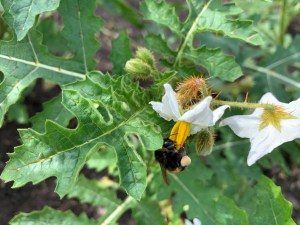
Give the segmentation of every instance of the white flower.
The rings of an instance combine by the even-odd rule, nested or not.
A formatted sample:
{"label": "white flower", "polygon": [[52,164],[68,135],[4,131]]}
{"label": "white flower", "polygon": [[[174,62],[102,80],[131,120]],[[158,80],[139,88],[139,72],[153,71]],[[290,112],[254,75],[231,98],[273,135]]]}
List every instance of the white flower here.
{"label": "white flower", "polygon": [[185,225],[201,225],[202,224],[200,220],[198,218],[194,218],[193,221],[193,223],[190,221],[186,219],[185,220]]}
{"label": "white flower", "polygon": [[[176,95],[172,88],[168,83],[164,85],[165,90],[165,94],[162,99],[162,102],[150,102],[154,110],[163,118],[168,121],[173,120],[177,122],[173,128],[170,135],[170,139],[174,138],[179,148],[185,141],[187,136],[196,133],[205,128],[212,126],[217,122],[224,112],[229,106],[222,106],[213,111],[210,108],[210,104],[212,100],[211,96],[207,97],[197,104],[190,110],[186,112],[181,115],[178,103],[176,97]],[[178,137],[172,137],[172,135],[176,135]]]}
{"label": "white flower", "polygon": [[248,165],[250,166],[263,156],[271,152],[272,150],[285,142],[291,141],[297,138],[300,138],[300,97],[299,99],[288,104],[280,102],[270,93],[266,93],[260,100],[260,104],[271,104],[275,106],[273,110],[258,108],[250,115],[245,115],[233,116],[225,119],[221,122],[220,126],[228,125],[233,130],[235,134],[243,138],[250,138],[251,146],[247,161]]}

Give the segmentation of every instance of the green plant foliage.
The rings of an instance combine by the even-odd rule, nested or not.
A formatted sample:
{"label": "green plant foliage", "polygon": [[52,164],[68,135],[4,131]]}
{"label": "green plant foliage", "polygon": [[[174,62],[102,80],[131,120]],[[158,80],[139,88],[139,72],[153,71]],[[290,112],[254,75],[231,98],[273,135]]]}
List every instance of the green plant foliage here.
{"label": "green plant foliage", "polygon": [[[18,147],[7,164],[5,171],[1,175],[2,179],[9,181],[14,180],[14,187],[18,187],[30,181],[37,183],[46,178],[52,176],[56,176],[58,180],[57,183],[56,192],[62,197],[70,191],[75,183],[79,172],[83,166],[89,154],[99,149],[101,143],[110,145],[115,149],[118,160],[117,164],[119,169],[120,180],[120,184],[130,195],[136,199],[140,198],[146,187],[146,166],[135,150],[133,145],[130,141],[130,135],[136,135],[141,142],[143,148],[153,150],[158,149],[162,139],[159,131],[154,124],[146,123],[140,118],[146,115],[149,110],[148,102],[146,96],[136,87],[129,87],[123,77],[115,80],[106,75],[98,73],[91,73],[88,78],[84,81],[74,83],[67,86],[63,89],[63,105],[77,117],[78,121],[78,127],[74,130],[66,129],[50,121],[46,121],[45,134],[40,134],[31,129],[19,131],[23,142],[22,146]],[[114,86],[119,88],[117,93],[112,87]],[[30,176],[23,176],[30,172]],[[32,146],[40,146],[37,148]]]}
{"label": "green plant foliage", "polygon": [[161,213],[161,210],[157,202],[149,200],[143,200],[137,204],[136,205],[133,209],[133,213],[135,218],[137,222],[137,224],[151,225],[154,224],[164,224],[165,222],[163,217]]}
{"label": "green plant foliage", "polygon": [[[243,12],[233,4],[214,4],[218,1],[208,1],[204,4],[192,1],[188,1],[189,5],[189,15],[185,22],[181,23],[175,12],[175,8],[169,5],[164,1],[159,2],[155,1],[147,0],[141,4],[141,10],[145,18],[168,27],[180,37],[182,37],[181,44],[175,52],[169,48],[166,40],[162,37],[151,34],[145,37],[145,41],[148,47],[166,57],[170,63],[170,67],[174,68],[179,64],[189,64],[190,61],[205,68],[211,76],[219,77],[224,80],[233,81],[242,75],[242,71],[232,56],[226,55],[219,49],[210,49],[203,45],[199,48],[191,47],[196,33],[213,32],[232,38],[241,40],[256,45],[261,43],[257,33],[252,30],[252,22],[229,18],[235,16]],[[217,59],[212,61],[209,59]],[[186,58],[188,61],[184,61]],[[186,72],[189,70],[183,70]]]}
{"label": "green plant foliage", "polygon": [[98,42],[95,38],[95,34],[100,31],[100,30],[103,25],[103,21],[98,17],[94,15],[96,9],[96,5],[95,1],[83,2],[79,0],[66,0],[61,2],[60,6],[58,11],[62,16],[64,23],[64,28],[62,34],[68,42],[69,48],[73,51],[75,51],[75,55],[74,59],[84,64],[85,72],[87,72],[96,69],[96,62],[94,58],[96,53],[100,46]]}
{"label": "green plant foliage", "polygon": [[[258,183],[255,187],[255,192],[256,198],[249,202],[250,211],[249,214],[249,219],[251,224],[263,224],[267,221],[268,224],[296,225],[296,223],[291,219],[292,207],[291,203],[286,200],[283,196],[281,192],[281,188],[275,185],[272,180],[264,176],[262,176]],[[261,216],[257,216],[257,212],[261,212]]]}
{"label": "green plant foliage", "polygon": [[[97,5],[91,1],[87,4],[81,4],[78,0],[75,5],[73,0],[65,1],[60,5],[59,10],[63,15],[73,15],[64,17],[65,26],[62,32],[62,36],[67,42],[70,48],[74,52],[75,56],[71,59],[58,58],[48,54],[47,48],[42,45],[42,37],[40,33],[33,31],[28,33],[22,41],[18,42],[15,40],[8,42],[1,41],[0,46],[0,69],[5,75],[4,81],[0,85],[0,126],[2,125],[4,116],[10,106],[16,102],[25,88],[37,78],[42,77],[56,82],[59,84],[64,84],[69,83],[78,79],[84,79],[85,73],[96,68],[96,64],[94,58],[96,52],[99,45],[95,38],[95,33],[99,31],[103,24],[101,20],[93,15]],[[13,7],[17,7],[18,4],[14,4]],[[13,4],[13,0],[12,2],[4,4]],[[34,8],[39,6],[34,4]],[[25,3],[23,1],[23,8]],[[21,52],[18,50],[22,48]]]}
{"label": "green plant foliage", "polygon": [[43,133],[45,130],[44,126],[46,121],[49,120],[61,125],[61,126],[66,127],[73,116],[61,103],[62,99],[62,95],[60,95],[43,104],[44,111],[38,113],[30,119],[33,125],[32,128],[38,132]]}
{"label": "green plant foliage", "polygon": [[112,213],[121,203],[121,202],[116,196],[115,192],[106,188],[103,188],[99,187],[99,186],[95,180],[90,180],[86,178],[83,176],[79,176],[78,180],[73,189],[68,195],[68,198],[76,198],[82,203],[88,203],[94,206],[100,206],[105,208],[106,210],[105,214],[101,216],[101,221],[102,221]]}
{"label": "green plant foliage", "polygon": [[11,225],[34,225],[38,224],[45,225],[54,225],[58,224],[71,225],[80,225],[84,224],[93,225],[99,224],[94,220],[88,219],[86,215],[82,214],[78,217],[73,214],[73,213],[69,211],[65,212],[58,211],[54,209],[47,207],[44,208],[44,209],[40,211],[36,211],[29,213],[23,213],[19,214],[13,218],[10,222]]}
{"label": "green plant foliage", "polygon": [[[84,78],[84,71],[81,64],[69,60],[57,58],[47,54],[47,49],[41,45],[41,35],[38,33],[30,32],[24,40],[20,42],[13,40],[9,42],[0,41],[0,69],[4,74],[4,79],[0,86],[0,125],[2,125],[4,116],[10,106],[16,102],[24,89],[30,85],[34,80],[40,77],[55,81],[59,84],[63,84],[71,82],[75,80]],[[22,52],[18,50],[22,48]]]}
{"label": "green plant foliage", "polygon": [[110,60],[112,61],[113,65],[113,73],[116,74],[123,74],[124,72],[124,68],[127,61],[131,58],[132,58],[132,55],[130,47],[130,43],[129,38],[127,32],[123,32],[119,34],[119,35],[116,39],[112,41],[112,51],[110,54]]}
{"label": "green plant foliage", "polygon": [[55,10],[59,6],[60,0],[44,0],[40,1],[32,0],[34,1],[22,0],[2,0],[1,3],[5,11],[4,16],[5,20],[14,31],[17,36],[18,41],[22,40],[26,35],[29,30],[34,24],[36,15],[38,15],[44,12]]}
{"label": "green plant foliage", "polygon": [[[272,92],[280,101],[288,103],[299,98],[300,90],[299,74],[300,36],[294,33],[299,21],[300,5],[297,0],[270,1],[266,0],[225,1],[219,0],[188,0],[184,1],[156,0],[133,1],[119,0],[91,0],[87,1],[73,0],[18,0],[0,0],[0,125],[10,126],[11,121],[25,124],[31,128],[19,130],[21,145],[14,148],[0,176],[4,183],[11,182],[14,189],[30,183],[34,185],[52,177],[56,179],[55,192],[62,198],[68,198],[81,204],[88,204],[103,215],[96,220],[90,219],[84,214],[77,216],[71,211],[64,212],[47,207],[40,211],[16,215],[9,223],[13,225],[49,224],[112,225],[122,224],[119,219],[124,214],[137,224],[159,224],[181,225],[196,218],[206,225],[294,225],[298,215],[292,212],[292,204],[285,199],[281,190],[275,183],[293,181],[300,163],[299,139],[282,145],[249,167],[246,162],[252,140],[242,140],[227,127],[213,126],[214,138],[211,154],[197,157],[195,144],[201,145],[205,138],[201,137],[201,132],[184,140],[184,150],[193,162],[179,173],[167,173],[170,183],[165,185],[160,166],[156,161],[154,151],[163,148],[163,138],[182,135],[180,128],[171,130],[176,121],[164,119],[152,109],[151,101],[161,101],[165,92],[164,85],[168,82],[177,93],[179,112],[192,114],[193,104],[207,95],[212,95],[211,110],[226,104],[230,105],[223,116],[252,114],[254,107],[272,110],[270,106],[255,104],[265,92]],[[37,89],[48,96],[49,88],[35,85],[36,78],[50,80],[61,87],[61,93],[44,104],[42,112],[33,99]],[[111,75],[97,70],[103,63],[112,63]],[[200,74],[206,81],[206,87],[202,80],[192,77]],[[172,163],[180,169],[182,164],[174,159]],[[274,181],[264,176],[281,177]],[[98,15],[102,15],[106,23],[103,29],[104,23]],[[190,99],[188,103],[182,102],[183,98]],[[37,112],[31,119],[27,116]],[[175,113],[169,106],[166,110]],[[285,191],[289,183],[284,186]]]}

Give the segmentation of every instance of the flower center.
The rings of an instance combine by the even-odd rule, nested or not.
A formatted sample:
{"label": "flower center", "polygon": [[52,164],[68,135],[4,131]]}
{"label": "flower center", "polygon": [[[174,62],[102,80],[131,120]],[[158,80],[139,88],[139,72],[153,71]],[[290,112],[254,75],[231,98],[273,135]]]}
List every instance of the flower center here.
{"label": "flower center", "polygon": [[271,110],[272,109],[265,109],[262,115],[261,116],[261,123],[259,129],[261,130],[271,124],[273,126],[279,131],[281,132],[281,124],[280,126],[281,120],[288,119],[297,119],[299,118],[295,116],[288,112],[285,112],[283,107],[281,106],[275,106],[275,109]]}
{"label": "flower center", "polygon": [[176,149],[179,150],[184,144],[190,132],[190,123],[183,121],[177,121],[171,131],[169,139],[175,142],[176,144]]}

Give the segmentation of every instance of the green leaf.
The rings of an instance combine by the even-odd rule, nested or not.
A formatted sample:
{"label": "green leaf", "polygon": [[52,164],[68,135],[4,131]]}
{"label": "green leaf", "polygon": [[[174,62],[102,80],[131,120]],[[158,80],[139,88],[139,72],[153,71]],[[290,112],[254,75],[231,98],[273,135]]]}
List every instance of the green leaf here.
{"label": "green leaf", "polygon": [[68,195],[68,198],[76,198],[82,203],[86,203],[90,204],[94,206],[100,206],[105,208],[105,214],[101,216],[101,221],[112,213],[121,203],[121,202],[118,198],[117,200],[116,194],[114,191],[107,188],[103,188],[99,186],[97,181],[93,180],[90,180],[81,175],[82,176],[79,176],[78,180],[73,189]]}
{"label": "green leaf", "polygon": [[17,42],[13,40],[9,42],[1,41],[0,44],[0,69],[4,74],[4,79],[0,85],[0,126],[2,125],[4,116],[10,106],[16,102],[24,89],[30,85],[34,80],[40,77],[54,81],[59,84],[69,83],[75,80],[84,78],[85,77],[82,65],[69,60],[55,57],[48,55],[47,50],[44,46],[41,45],[41,34],[30,32],[25,39],[20,42]]}
{"label": "green leaf", "polygon": [[138,27],[143,27],[143,22],[142,22],[137,10],[133,7],[130,6],[126,1],[127,0],[113,0],[109,1],[103,0],[96,0],[97,3],[108,10],[113,12],[115,14],[123,16],[124,18],[133,24]]}
{"label": "green leaf", "polygon": [[93,225],[97,225],[98,223],[97,221],[89,219],[88,218],[85,214],[82,214],[78,217],[74,215],[71,211],[62,212],[48,207],[46,207],[42,209],[44,210],[38,211],[34,211],[30,213],[21,213],[16,216],[10,221],[10,225],[38,225],[36,224],[43,225],[55,225],[59,224],[68,225],[80,225],[84,224]]}
{"label": "green leaf", "polygon": [[163,217],[161,213],[161,209],[157,202],[149,200],[142,200],[141,202],[137,203],[135,207],[131,210],[133,210],[134,219],[135,218],[137,222],[137,224],[149,225],[158,224],[166,224],[166,222]]}
{"label": "green leaf", "polygon": [[195,50],[191,48],[189,52],[186,51],[183,55],[183,58],[190,60],[196,64],[205,67],[210,75],[211,76],[219,77],[223,80],[229,81],[233,81],[239,77],[243,75],[242,71],[240,67],[235,61],[234,57],[226,55],[225,55],[221,49],[210,49],[205,46],[203,46],[200,48]]}
{"label": "green leaf", "polygon": [[130,43],[127,31],[123,31],[125,32],[120,33],[118,37],[112,41],[112,50],[110,54],[110,60],[112,61],[113,65],[113,73],[116,74],[120,74],[124,73],[124,68],[127,61],[132,58],[132,55],[130,47]]}
{"label": "green leaf", "polygon": [[[130,140],[131,135],[138,137],[143,149],[154,150],[160,147],[162,138],[159,130],[155,124],[147,122],[150,110],[149,101],[144,93],[136,86],[132,86],[121,77],[116,80],[112,79],[109,75],[103,75],[95,72],[90,74],[88,78],[84,81],[79,81],[73,84],[67,85],[63,90],[63,105],[77,117],[78,123],[77,128],[72,130],[64,128],[51,121],[46,121],[45,134],[40,134],[31,129],[24,130],[20,130],[20,133],[23,145],[16,148],[15,153],[12,154],[1,176],[5,181],[14,181],[14,187],[19,187],[30,181],[35,184],[48,177],[53,176],[57,176],[57,184],[56,191],[61,197],[70,192],[75,184],[79,172],[86,161],[88,156],[105,144],[114,148],[117,155],[117,165],[119,170],[120,184],[130,195],[136,199],[140,199],[146,187],[146,167],[143,161],[136,151],[134,145]],[[113,87],[118,87],[118,91],[114,90]]]}
{"label": "green leaf", "polygon": [[98,42],[95,38],[95,34],[100,31],[100,30],[103,25],[103,21],[99,17],[95,16],[96,5],[96,1],[88,1],[84,2],[79,0],[65,0],[62,1],[58,10],[63,18],[64,24],[64,28],[62,34],[68,42],[68,45],[71,50],[75,52],[75,60],[83,64],[86,72],[96,69],[95,55],[101,45]]}
{"label": "green leaf", "polygon": [[60,96],[55,97],[49,101],[43,104],[43,111],[38,113],[33,116],[30,120],[32,123],[32,129],[36,130],[38,132],[43,133],[45,130],[45,124],[47,120],[51,120],[59,124],[64,127],[66,127],[71,119],[73,118],[73,115],[61,104],[62,98],[61,94]]}
{"label": "green leaf", "polygon": [[169,28],[179,36],[182,36],[181,31],[181,24],[179,18],[176,14],[175,12],[175,8],[169,5],[163,0],[161,1],[146,0],[141,3],[141,7],[140,9],[143,15],[145,20],[151,20],[159,24],[161,24]]}
{"label": "green leaf", "polygon": [[209,31],[218,33],[228,37],[244,41],[253,45],[258,45],[262,44],[262,39],[258,35],[253,29],[252,25],[252,21],[248,20],[240,20],[227,17],[230,16],[235,16],[241,13],[243,11],[234,4],[224,4],[223,6],[217,9],[213,9],[207,8],[203,14],[202,14],[197,23],[197,27],[195,31],[198,32],[205,32]]}
{"label": "green leaf", "polygon": [[189,219],[198,218],[202,221],[203,224],[218,225],[225,225],[229,224],[242,225],[248,225],[248,219],[245,211],[237,206],[235,202],[222,194],[222,189],[217,187],[212,183],[217,177],[213,176],[211,169],[201,163],[197,157],[193,157],[190,155],[192,158],[192,164],[184,171],[177,175],[169,174],[170,182],[169,186],[159,183],[162,179],[161,178],[155,179],[151,182],[157,182],[159,187],[158,191],[158,199],[161,200],[171,197],[172,204],[174,212],[179,216],[184,211]]}
{"label": "green leaf", "polygon": [[266,224],[283,225],[296,225],[296,224],[291,217],[292,211],[292,204],[286,200],[283,196],[281,192],[281,188],[275,185],[272,180],[262,175],[259,183],[255,186],[254,190],[256,197],[249,202],[250,208],[252,208],[248,210],[249,214],[249,219],[251,224],[263,224],[268,223]]}
{"label": "green leaf", "polygon": [[171,50],[168,46],[166,42],[160,35],[155,35],[151,34],[144,37],[144,40],[147,47],[165,56],[171,57],[175,57],[176,55],[176,53]]}
{"label": "green leaf", "polygon": [[3,16],[9,25],[14,31],[17,36],[18,41],[22,40],[26,35],[29,30],[34,24],[36,15],[38,15],[44,12],[55,10],[59,5],[60,0],[2,0],[1,2],[3,7],[5,11]]}
{"label": "green leaf", "polygon": [[88,168],[93,169],[94,169],[99,172],[108,167],[110,168],[114,168],[116,165],[117,160],[116,155],[113,147],[103,145],[103,146],[100,147],[100,150],[92,154],[90,158],[88,159],[87,164]]}

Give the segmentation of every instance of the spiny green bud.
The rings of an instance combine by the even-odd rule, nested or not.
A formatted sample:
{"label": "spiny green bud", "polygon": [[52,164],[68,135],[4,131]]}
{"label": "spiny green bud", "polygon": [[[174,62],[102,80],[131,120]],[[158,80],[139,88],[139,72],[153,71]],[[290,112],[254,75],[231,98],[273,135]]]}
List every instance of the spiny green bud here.
{"label": "spiny green bud", "polygon": [[141,80],[145,79],[149,79],[150,76],[151,78],[151,67],[146,63],[140,59],[135,58],[128,61],[127,62],[125,66],[125,71],[131,75],[135,79],[141,79]]}
{"label": "spiny green bud", "polygon": [[145,48],[138,48],[136,52],[136,58],[139,58],[140,59],[149,65],[150,67],[155,68],[154,62],[155,63],[153,54],[147,49]]}
{"label": "spiny green bud", "polygon": [[209,127],[202,130],[198,133],[197,134],[195,138],[197,154],[204,156],[208,155],[212,152],[215,138],[214,133],[214,129],[213,127]]}

